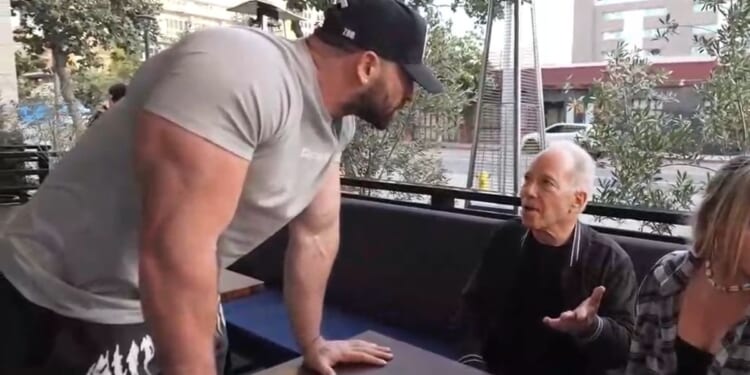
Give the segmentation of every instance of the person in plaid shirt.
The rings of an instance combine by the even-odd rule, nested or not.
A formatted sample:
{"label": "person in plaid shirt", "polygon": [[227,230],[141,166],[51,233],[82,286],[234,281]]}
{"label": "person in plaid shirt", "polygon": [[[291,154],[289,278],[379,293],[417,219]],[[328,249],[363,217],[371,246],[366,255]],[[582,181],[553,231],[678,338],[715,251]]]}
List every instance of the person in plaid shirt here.
{"label": "person in plaid shirt", "polygon": [[692,249],[673,252],[659,260],[641,285],[636,306],[636,322],[626,374],[631,375],[686,375],[698,374],[737,375],[750,373],[750,256],[750,230],[750,156],[740,156],[734,158],[721,168],[709,182],[704,199],[696,215],[693,234],[694,244]]}

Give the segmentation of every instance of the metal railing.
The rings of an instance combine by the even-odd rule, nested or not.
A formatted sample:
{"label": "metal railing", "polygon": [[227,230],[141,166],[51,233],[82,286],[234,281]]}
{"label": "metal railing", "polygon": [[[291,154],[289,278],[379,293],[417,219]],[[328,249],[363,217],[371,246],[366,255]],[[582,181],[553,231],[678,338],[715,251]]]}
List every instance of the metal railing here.
{"label": "metal railing", "polygon": [[[403,193],[425,195],[430,196],[430,203],[425,205],[440,209],[449,209],[455,207],[457,199],[518,207],[521,203],[519,197],[502,195],[493,193],[461,188],[423,185],[400,182],[393,182],[377,180],[342,178],[342,185],[346,186]],[[602,216],[620,219],[628,219],[679,225],[685,225],[689,223],[690,213],[652,209],[604,205],[592,203],[588,205],[583,213],[598,216]],[[471,211],[478,209],[472,208],[466,210]],[[348,196],[358,196],[355,194],[348,194]]]}
{"label": "metal railing", "polygon": [[0,190],[0,203],[24,203],[29,200],[33,192],[37,190],[48,174],[50,169],[50,158],[60,154],[50,150],[50,146],[42,145],[0,145]]}
{"label": "metal railing", "polygon": [[[513,210],[475,205],[478,202],[502,206],[519,207],[521,203],[519,197],[502,195],[501,194],[461,188],[413,184],[409,183],[353,178],[341,178],[342,185],[346,187],[380,191],[420,195],[430,197],[427,203],[364,195],[345,191],[342,196],[350,198],[362,199],[405,206],[419,207],[471,215],[505,219],[517,216]],[[591,203],[584,209],[584,214],[613,219],[634,220],[644,222],[662,223],[672,225],[689,225],[691,217],[691,213],[645,208],[618,206],[614,206]],[[686,243],[685,238],[607,226],[593,225],[596,229],[605,233],[677,243]],[[457,200],[472,201],[471,205],[466,208],[457,207]]]}
{"label": "metal railing", "polygon": [[[520,197],[476,190],[444,186],[424,185],[410,183],[343,177],[341,181],[343,187],[398,193],[420,195],[428,197],[428,202],[400,201],[389,198],[363,195],[344,191],[341,196],[418,207],[424,207],[438,210],[464,213],[481,216],[506,218],[515,216],[512,210],[505,210],[498,208],[478,206],[473,204],[468,208],[457,207],[457,200],[462,200],[509,207],[520,207]],[[17,146],[0,146],[0,166],[24,164],[22,168],[0,168],[0,181],[5,181],[5,177],[16,177],[39,176],[35,181],[28,181],[24,184],[0,185],[0,196],[12,196],[17,203],[25,203],[30,197],[32,192],[38,188],[49,172],[49,162],[51,157],[59,156],[59,153],[50,150],[48,146],[21,145]],[[587,205],[584,214],[615,219],[621,219],[660,223],[672,225],[687,225],[690,221],[690,213],[644,208],[603,205],[592,203]],[[614,233],[681,242],[679,238],[605,227],[604,231]],[[29,163],[36,163],[35,167],[29,167]]]}

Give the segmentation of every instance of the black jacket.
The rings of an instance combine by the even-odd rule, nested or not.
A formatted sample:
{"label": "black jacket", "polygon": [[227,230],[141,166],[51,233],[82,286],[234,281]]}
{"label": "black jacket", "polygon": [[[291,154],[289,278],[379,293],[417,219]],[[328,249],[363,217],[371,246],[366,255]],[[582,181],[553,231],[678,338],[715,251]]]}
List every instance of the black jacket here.
{"label": "black jacket", "polygon": [[[589,341],[574,340],[586,357],[586,375],[603,374],[608,369],[625,367],[629,350],[630,339],[634,328],[634,308],[637,291],[637,283],[632,263],[625,251],[612,239],[595,231],[589,226],[579,223],[580,251],[572,266],[566,263],[560,281],[565,305],[576,306],[591,295],[595,287],[603,285],[606,289],[598,314],[602,322],[600,334]],[[504,319],[513,303],[512,296],[513,288],[522,288],[524,283],[533,283],[535,275],[520,275],[516,273],[523,258],[523,238],[526,234],[526,228],[517,220],[510,220],[498,228],[484,254],[482,260],[465,289],[462,317],[467,333],[460,362],[480,368],[492,370],[498,348],[493,348],[492,337],[507,332],[514,323],[513,319]]]}

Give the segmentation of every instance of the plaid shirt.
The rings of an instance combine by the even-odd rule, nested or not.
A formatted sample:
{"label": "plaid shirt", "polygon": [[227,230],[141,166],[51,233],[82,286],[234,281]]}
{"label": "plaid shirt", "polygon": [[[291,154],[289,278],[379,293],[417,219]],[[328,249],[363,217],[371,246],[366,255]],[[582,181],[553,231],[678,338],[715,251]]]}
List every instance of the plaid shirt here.
{"label": "plaid shirt", "polygon": [[[677,336],[677,322],[680,305],[680,296],[692,274],[700,267],[700,260],[690,251],[683,250],[670,253],[658,261],[641,286],[636,307],[635,333],[631,342],[630,357],[626,373],[628,375],[647,375],[651,374],[668,375],[677,374],[677,360],[674,346]],[[750,373],[750,326],[748,324],[749,313],[745,320],[736,325],[722,340],[722,346],[709,367],[707,375],[737,375]]]}

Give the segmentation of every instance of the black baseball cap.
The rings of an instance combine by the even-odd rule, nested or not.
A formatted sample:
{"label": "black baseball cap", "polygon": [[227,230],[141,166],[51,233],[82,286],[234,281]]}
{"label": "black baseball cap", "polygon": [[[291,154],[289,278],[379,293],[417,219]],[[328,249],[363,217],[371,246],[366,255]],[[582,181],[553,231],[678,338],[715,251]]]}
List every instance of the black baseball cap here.
{"label": "black baseball cap", "polygon": [[373,51],[383,58],[399,64],[412,79],[430,93],[439,93],[443,91],[443,86],[431,70],[423,63],[427,38],[427,25],[423,17],[414,9],[399,0],[339,0],[325,11],[323,24],[315,33],[324,40],[335,38],[348,42],[361,49]]}

